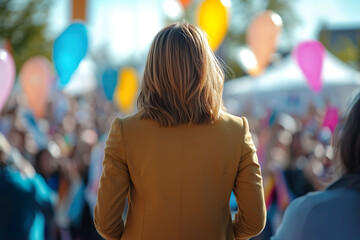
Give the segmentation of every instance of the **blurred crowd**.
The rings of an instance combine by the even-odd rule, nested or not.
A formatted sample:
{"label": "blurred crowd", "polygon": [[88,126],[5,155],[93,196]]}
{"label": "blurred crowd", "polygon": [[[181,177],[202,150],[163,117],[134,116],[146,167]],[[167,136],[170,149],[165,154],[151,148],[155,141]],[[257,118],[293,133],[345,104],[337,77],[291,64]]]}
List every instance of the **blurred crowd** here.
{"label": "blurred crowd", "polygon": [[264,191],[267,210],[267,223],[263,233],[255,239],[268,239],[273,235],[280,224],[285,210],[291,201],[312,191],[324,190],[330,183],[336,179],[336,167],[338,163],[334,160],[335,149],[333,149],[333,143],[334,139],[337,135],[339,126],[341,126],[341,119],[336,130],[332,130],[328,127],[324,126],[324,120],[326,109],[316,109],[313,104],[308,107],[308,113],[304,116],[293,116],[273,110],[269,110],[265,118],[259,120],[249,116],[250,128],[256,146],[264,183]]}
{"label": "blurred crowd", "polygon": [[[274,234],[280,224],[285,210],[291,201],[312,191],[324,190],[329,184],[337,178],[336,174],[337,162],[333,160],[336,149],[333,148],[333,142],[342,123],[342,119],[340,119],[337,129],[331,129],[323,124],[326,113],[326,107],[322,109],[317,109],[312,103],[308,107],[308,112],[304,116],[292,115],[271,109],[268,110],[264,117],[260,119],[252,114],[250,109],[242,114],[248,118],[251,133],[254,142],[257,148],[258,159],[261,166],[264,185],[264,191],[267,210],[267,222],[264,231],[254,239],[263,240],[270,239]],[[236,213],[237,205],[233,193],[230,200],[230,205],[233,215]]]}
{"label": "blurred crowd", "polygon": [[[34,211],[27,220],[33,239],[101,239],[94,228],[92,216],[97,194],[98,184],[102,169],[103,152],[107,132],[114,117],[121,116],[115,105],[107,100],[101,90],[77,97],[67,95],[54,89],[48,104],[46,117],[37,120],[28,108],[23,95],[15,91],[0,115],[0,152],[1,178],[9,177],[9,174],[15,174],[19,185],[26,184],[33,186],[34,194],[13,196],[7,191],[3,178],[0,182],[1,205],[6,204],[9,213],[1,215],[0,226],[6,227],[6,218],[21,219],[22,205],[32,197],[37,204],[24,206]],[[262,169],[268,217],[266,228],[256,239],[267,239],[275,233],[285,209],[292,200],[311,191],[324,189],[334,178],[334,170],[332,140],[334,133],[328,128],[323,126],[324,110],[309,106],[308,115],[300,117],[293,116],[270,109],[264,119],[258,119],[244,113],[248,119]],[[230,203],[232,210],[236,211],[236,203],[232,197]],[[28,179],[35,179],[33,183],[27,183]]]}
{"label": "blurred crowd", "polygon": [[[36,214],[32,214],[26,221],[35,222],[31,229],[32,239],[100,239],[93,225],[92,214],[95,203],[99,180],[102,169],[103,150],[107,132],[114,117],[120,114],[112,103],[100,97],[103,93],[95,92],[79,97],[69,96],[57,91],[52,92],[48,105],[46,117],[36,120],[31,111],[27,109],[24,95],[14,92],[2,112],[0,119],[0,133],[3,137],[0,146],[4,166],[0,175],[6,181],[10,181],[8,174],[12,174],[17,171],[26,178],[19,178],[19,185],[25,184],[27,178],[42,178],[46,184],[35,185],[34,191],[43,191],[45,197],[39,202],[53,205],[46,210],[41,206],[37,207],[43,216],[51,216],[47,218],[40,218],[39,222]],[[13,202],[9,202],[12,197],[4,181],[0,185],[1,203],[8,201],[9,214],[13,218],[20,219],[24,216],[16,216],[15,210],[24,200],[18,195]],[[8,217],[5,213],[0,215],[0,223],[5,222]],[[5,167],[12,170],[5,173]],[[29,194],[28,198],[33,198]]]}

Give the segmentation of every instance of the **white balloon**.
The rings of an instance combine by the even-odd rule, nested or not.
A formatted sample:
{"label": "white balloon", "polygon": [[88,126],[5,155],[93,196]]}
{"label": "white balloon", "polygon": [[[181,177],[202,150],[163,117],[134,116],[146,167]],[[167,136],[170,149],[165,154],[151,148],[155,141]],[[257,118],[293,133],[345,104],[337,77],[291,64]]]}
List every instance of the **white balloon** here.
{"label": "white balloon", "polygon": [[238,49],[236,59],[241,68],[248,73],[250,71],[258,68],[258,63],[255,55],[252,50],[248,47],[247,46],[243,46]]}
{"label": "white balloon", "polygon": [[163,9],[167,17],[168,17],[172,20],[177,20],[181,18],[184,14],[184,10],[182,6],[179,1],[175,0],[165,0],[163,3]]}
{"label": "white balloon", "polygon": [[66,86],[65,85],[64,92],[71,95],[81,95],[92,91],[96,89],[97,85],[96,76],[95,74],[96,70],[96,64],[89,58],[84,58],[80,63],[77,69],[72,76],[70,81]]}

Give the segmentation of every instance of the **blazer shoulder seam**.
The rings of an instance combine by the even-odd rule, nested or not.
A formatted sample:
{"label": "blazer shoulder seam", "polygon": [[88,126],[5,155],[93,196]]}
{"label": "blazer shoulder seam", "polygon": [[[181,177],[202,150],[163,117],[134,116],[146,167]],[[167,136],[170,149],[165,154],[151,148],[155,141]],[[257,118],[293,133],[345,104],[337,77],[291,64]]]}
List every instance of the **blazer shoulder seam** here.
{"label": "blazer shoulder seam", "polygon": [[120,126],[122,143],[124,151],[124,158],[125,158],[124,160],[127,165],[127,159],[126,144],[124,132],[123,123],[122,119],[118,118],[120,123]]}

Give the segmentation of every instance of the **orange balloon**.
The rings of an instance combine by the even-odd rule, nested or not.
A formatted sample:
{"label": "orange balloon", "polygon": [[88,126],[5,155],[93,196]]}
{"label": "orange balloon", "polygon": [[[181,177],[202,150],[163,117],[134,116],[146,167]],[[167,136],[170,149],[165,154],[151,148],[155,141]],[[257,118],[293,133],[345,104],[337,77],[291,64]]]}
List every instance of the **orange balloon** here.
{"label": "orange balloon", "polygon": [[221,0],[206,0],[201,3],[198,9],[198,24],[207,34],[209,38],[209,43],[212,50],[215,51],[220,45],[224,39],[228,30],[228,28],[230,17],[229,11],[227,6],[225,6]]}
{"label": "orange balloon", "polygon": [[31,58],[25,62],[20,71],[20,83],[27,99],[28,104],[30,108],[33,112],[36,118],[40,118],[44,117],[46,110],[47,102],[52,79],[53,75],[51,69],[51,65],[48,59],[44,57],[40,56],[36,56]]}
{"label": "orange balloon", "polygon": [[247,30],[246,39],[247,39],[247,43],[255,55],[257,62],[257,67],[253,69],[249,69],[249,74],[256,76],[261,74],[265,69],[270,62],[272,55],[276,49],[277,38],[281,31],[282,27],[282,21],[280,16],[274,12],[270,11],[265,11],[256,16],[251,22]]}
{"label": "orange balloon", "polygon": [[181,4],[183,7],[183,8],[187,8],[190,4],[192,1],[193,0],[179,0]]}

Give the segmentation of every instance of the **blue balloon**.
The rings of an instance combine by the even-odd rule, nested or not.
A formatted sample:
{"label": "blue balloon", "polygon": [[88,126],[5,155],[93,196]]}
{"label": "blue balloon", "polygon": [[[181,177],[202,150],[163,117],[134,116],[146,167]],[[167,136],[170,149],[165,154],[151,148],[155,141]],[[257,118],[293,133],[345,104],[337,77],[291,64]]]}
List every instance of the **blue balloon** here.
{"label": "blue balloon", "polygon": [[229,206],[230,204],[230,209],[233,211],[237,210],[238,206],[237,205],[236,198],[233,192],[231,192],[230,201]]}
{"label": "blue balloon", "polygon": [[88,36],[86,28],[84,24],[80,23],[72,23],[55,41],[53,47],[53,57],[55,68],[59,76],[61,86],[65,86],[69,82],[72,75],[73,74],[83,58],[86,56],[88,45]]}
{"label": "blue balloon", "polygon": [[109,100],[112,100],[113,98],[113,94],[116,87],[117,83],[118,74],[117,71],[111,68],[108,69],[103,72],[102,77],[102,83],[106,98]]}

